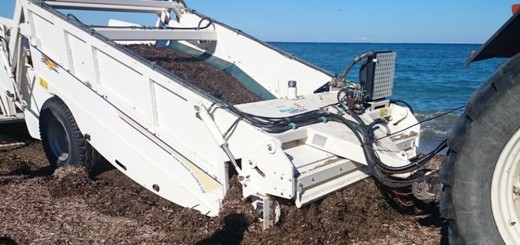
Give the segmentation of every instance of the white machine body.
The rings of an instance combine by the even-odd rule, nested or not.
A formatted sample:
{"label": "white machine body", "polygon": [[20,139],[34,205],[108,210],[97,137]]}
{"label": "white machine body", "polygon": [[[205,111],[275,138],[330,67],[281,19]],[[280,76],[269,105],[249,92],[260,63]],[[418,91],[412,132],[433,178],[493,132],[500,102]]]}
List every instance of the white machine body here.
{"label": "white machine body", "polygon": [[[0,19],[0,35],[5,40],[0,47],[0,98],[1,122],[24,119],[32,137],[40,139],[39,118],[41,107],[49,98],[58,97],[69,107],[82,133],[89,135],[89,143],[120,171],[151,191],[179,205],[195,209],[209,216],[217,215],[229,185],[230,158],[222,148],[228,149],[240,164],[239,178],[242,185],[244,197],[260,198],[275,197],[293,200],[298,208],[368,176],[367,165],[361,145],[349,128],[338,122],[323,122],[295,128],[281,133],[269,133],[243,120],[227,108],[226,104],[184,80],[126,49],[116,42],[147,42],[164,41],[167,46],[195,56],[208,54],[207,62],[234,75],[249,89],[265,100],[258,102],[235,105],[241,111],[259,116],[286,117],[325,107],[337,102],[337,91],[313,92],[334,78],[331,74],[230,27],[194,12],[179,2],[143,0],[117,1],[86,0],[40,1],[18,0],[13,20]],[[380,159],[392,167],[408,164],[419,144],[419,127],[417,121],[408,108],[389,103],[366,110],[360,117],[368,123],[380,117],[389,121],[389,127],[378,130],[376,136],[381,137],[377,149]],[[129,28],[115,29],[83,25],[58,11],[62,9],[74,9],[139,12],[157,14],[157,27],[209,27],[197,30]],[[288,85],[288,81],[297,81],[297,90]],[[402,131],[390,137],[384,137],[387,133]],[[327,107],[333,113],[340,113],[339,109]],[[349,115],[343,114],[344,119],[353,120]]]}

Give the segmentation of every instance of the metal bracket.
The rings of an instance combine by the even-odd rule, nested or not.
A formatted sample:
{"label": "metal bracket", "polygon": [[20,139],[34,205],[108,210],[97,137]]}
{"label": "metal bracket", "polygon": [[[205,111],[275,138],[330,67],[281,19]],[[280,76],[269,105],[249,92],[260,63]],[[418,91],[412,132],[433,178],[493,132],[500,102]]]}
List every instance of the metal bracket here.
{"label": "metal bracket", "polygon": [[263,229],[264,230],[268,229],[272,227],[279,221],[281,214],[281,209],[279,204],[271,197],[267,195],[257,195],[256,198],[259,198],[252,202],[255,209],[256,216],[262,221]]}
{"label": "metal bracket", "polygon": [[412,192],[415,197],[420,200],[426,203],[439,202],[440,198],[440,194],[443,186],[438,175],[429,175],[431,176],[426,176],[423,182],[416,182],[412,184]]}

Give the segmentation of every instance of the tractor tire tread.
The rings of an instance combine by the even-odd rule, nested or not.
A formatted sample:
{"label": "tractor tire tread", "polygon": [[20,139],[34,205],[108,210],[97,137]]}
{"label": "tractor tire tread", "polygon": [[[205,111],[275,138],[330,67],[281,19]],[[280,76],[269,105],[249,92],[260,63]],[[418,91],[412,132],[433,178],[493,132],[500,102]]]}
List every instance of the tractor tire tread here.
{"label": "tractor tire tread", "polygon": [[[520,80],[520,55],[516,55],[499,68],[496,73],[473,94],[467,103],[465,111],[453,128],[448,137],[448,155],[442,165],[440,175],[442,181],[444,185],[441,197],[440,211],[442,216],[448,221],[450,244],[462,244],[476,242],[475,240],[465,240],[466,236],[463,237],[460,232],[456,210],[463,209],[467,207],[458,207],[453,198],[453,186],[456,180],[465,176],[456,176],[456,172],[472,171],[472,166],[468,164],[463,164],[455,165],[461,156],[459,153],[468,154],[463,148],[473,139],[468,139],[471,131],[475,135],[483,134],[482,129],[474,129],[475,122],[482,123],[484,117],[488,117],[491,109],[494,109],[500,98],[504,96],[513,86],[517,86],[516,82]],[[471,193],[456,193],[459,195],[469,195],[465,198],[471,198]],[[464,234],[471,238],[478,237],[478,234]],[[474,155],[483,154],[487,154],[484,152],[475,152]],[[461,228],[470,224],[462,224]],[[472,233],[466,230],[466,233]]]}

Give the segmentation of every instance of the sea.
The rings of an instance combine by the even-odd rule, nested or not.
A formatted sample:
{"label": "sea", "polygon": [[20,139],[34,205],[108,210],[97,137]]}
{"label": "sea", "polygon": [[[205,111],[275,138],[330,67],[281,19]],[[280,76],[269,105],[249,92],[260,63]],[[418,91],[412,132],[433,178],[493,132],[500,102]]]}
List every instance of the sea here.
{"label": "sea", "polygon": [[[494,74],[494,72],[507,60],[500,58],[475,62],[466,67],[463,66],[471,53],[479,48],[481,44],[437,44],[383,43],[308,43],[286,42],[270,42],[270,44],[334,73],[341,74],[347,65],[357,56],[368,51],[392,51],[397,52],[397,60],[393,92],[391,98],[405,101],[412,106],[415,114],[419,121],[426,120],[449,111],[460,106],[465,105],[469,98],[476,89]],[[464,109],[460,109],[437,119],[422,123],[420,146],[418,152],[428,152],[445,139],[458,118],[462,114]],[[360,63],[352,68],[347,78],[351,80],[358,81]]]}

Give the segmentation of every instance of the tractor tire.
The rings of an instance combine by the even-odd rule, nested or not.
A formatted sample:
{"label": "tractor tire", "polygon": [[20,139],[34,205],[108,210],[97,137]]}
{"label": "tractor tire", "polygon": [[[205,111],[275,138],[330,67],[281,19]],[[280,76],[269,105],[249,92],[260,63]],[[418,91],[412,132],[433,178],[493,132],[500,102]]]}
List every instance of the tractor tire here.
{"label": "tractor tire", "polygon": [[52,169],[68,164],[78,167],[84,167],[88,173],[94,168],[95,164],[99,161],[100,157],[99,153],[88,143],[78,127],[72,113],[63,101],[57,97],[53,97],[45,102],[42,107],[39,120],[39,126],[43,148]]}
{"label": "tractor tire", "polygon": [[444,186],[441,198],[441,213],[449,224],[449,232],[450,244],[520,244],[520,111],[520,55],[516,55],[499,68],[495,74],[472,95],[463,114],[448,137],[449,153],[441,169],[441,176]]}

